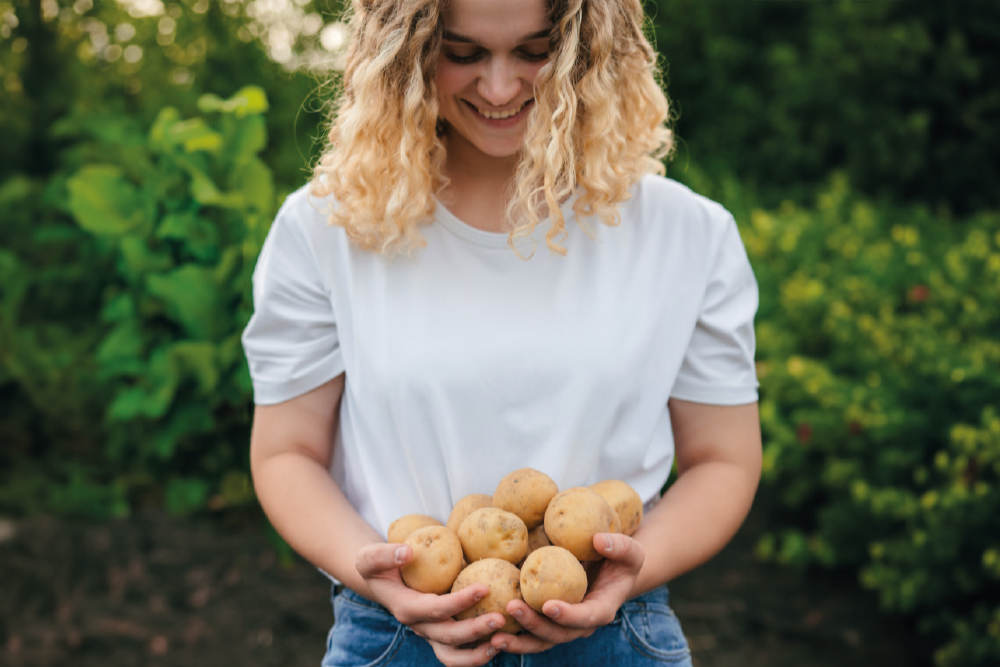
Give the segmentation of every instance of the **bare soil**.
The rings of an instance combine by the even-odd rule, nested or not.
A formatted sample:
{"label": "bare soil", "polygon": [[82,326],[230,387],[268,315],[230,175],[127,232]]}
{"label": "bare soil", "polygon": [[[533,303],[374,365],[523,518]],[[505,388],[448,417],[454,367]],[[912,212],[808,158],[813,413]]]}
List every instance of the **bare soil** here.
{"label": "bare soil", "polygon": [[[281,562],[257,513],[247,512],[194,518],[173,518],[151,512],[104,524],[40,518],[0,523],[0,570],[0,666],[39,667],[223,666],[318,666],[324,651],[326,634],[333,621],[328,580],[307,563],[294,557]],[[757,522],[751,519],[730,546],[708,564],[672,583],[672,602],[691,644],[696,667],[925,667],[919,640],[902,623],[880,616],[875,600],[848,581],[801,575],[755,562],[751,553]]]}

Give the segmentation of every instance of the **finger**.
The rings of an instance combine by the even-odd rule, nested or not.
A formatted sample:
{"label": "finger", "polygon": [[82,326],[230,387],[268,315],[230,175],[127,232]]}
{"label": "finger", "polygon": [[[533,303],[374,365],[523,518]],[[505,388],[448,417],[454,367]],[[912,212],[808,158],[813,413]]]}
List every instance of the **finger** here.
{"label": "finger", "polygon": [[409,562],[413,555],[412,548],[408,545],[380,543],[367,545],[358,552],[356,559],[356,568],[360,575],[365,578],[377,575],[392,569],[396,569]]}
{"label": "finger", "polygon": [[542,615],[537,613],[521,600],[513,600],[508,603],[507,610],[521,625],[528,633],[550,644],[564,643],[577,638],[580,634],[577,630],[563,627]]}
{"label": "finger", "polygon": [[638,570],[644,561],[644,549],[640,543],[628,536],[620,534],[604,533],[596,533],[593,538],[593,545],[600,554],[609,559]]}
{"label": "finger", "polygon": [[410,625],[415,633],[429,640],[452,646],[461,646],[469,644],[477,644],[504,626],[505,620],[502,614],[496,612],[478,617],[457,621],[449,620],[442,622],[421,623]]}
{"label": "finger", "polygon": [[419,623],[446,621],[461,612],[471,607],[488,594],[490,590],[487,584],[477,583],[469,586],[455,593],[440,595],[429,595],[418,594],[400,598],[394,610],[397,619],[407,625],[413,625]]}
{"label": "finger", "polygon": [[499,652],[488,641],[469,649],[462,649],[433,641],[429,641],[438,660],[448,667],[479,667],[486,664]]}
{"label": "finger", "polygon": [[600,599],[591,599],[575,605],[568,604],[564,602],[551,600],[543,604],[543,613],[560,626],[567,628],[574,628],[580,630],[589,630],[606,625],[613,621],[619,605],[609,603]]}

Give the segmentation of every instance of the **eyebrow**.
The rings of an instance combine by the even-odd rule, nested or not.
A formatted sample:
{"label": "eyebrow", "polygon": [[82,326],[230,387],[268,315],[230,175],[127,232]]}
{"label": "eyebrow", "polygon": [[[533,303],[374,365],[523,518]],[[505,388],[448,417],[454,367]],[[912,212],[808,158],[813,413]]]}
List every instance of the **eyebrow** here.
{"label": "eyebrow", "polygon": [[[442,37],[445,41],[470,44],[482,46],[481,41],[475,38],[459,34],[449,30],[444,30]],[[520,37],[517,43],[522,43],[543,38],[549,38],[551,31],[552,25],[542,30]]]}

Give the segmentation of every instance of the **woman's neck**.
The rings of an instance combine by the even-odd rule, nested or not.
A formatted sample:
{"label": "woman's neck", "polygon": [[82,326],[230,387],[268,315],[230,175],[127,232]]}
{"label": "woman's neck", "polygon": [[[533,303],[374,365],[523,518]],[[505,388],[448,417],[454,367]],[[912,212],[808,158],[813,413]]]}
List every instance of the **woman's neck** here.
{"label": "woman's neck", "polygon": [[440,199],[456,217],[473,227],[492,232],[504,232],[506,194],[514,175],[519,156],[496,157],[484,154],[477,148],[460,137],[451,136],[446,139],[447,156],[443,174],[451,181],[439,194]]}

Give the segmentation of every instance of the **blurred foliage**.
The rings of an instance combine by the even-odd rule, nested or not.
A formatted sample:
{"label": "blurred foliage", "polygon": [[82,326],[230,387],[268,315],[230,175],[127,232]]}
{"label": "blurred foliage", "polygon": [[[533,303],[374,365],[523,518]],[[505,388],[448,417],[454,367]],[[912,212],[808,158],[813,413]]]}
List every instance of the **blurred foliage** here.
{"label": "blurred foliage", "polygon": [[[248,86],[228,100],[206,94],[198,102],[204,116],[184,119],[173,106],[162,109],[147,133],[136,132],[127,123],[78,147],[87,154],[68,161],[80,165],[54,177],[38,208],[53,219],[31,235],[36,257],[0,250],[0,275],[3,285],[0,340],[6,374],[24,388],[34,408],[61,422],[72,416],[73,430],[91,442],[80,451],[67,446],[39,475],[26,452],[9,449],[11,468],[28,472],[12,476],[0,492],[0,504],[77,514],[104,515],[125,513],[137,502],[153,503],[179,513],[252,501],[246,453],[251,387],[239,337],[251,313],[250,275],[278,203],[271,172],[259,156],[268,140],[263,115],[268,103],[262,89]],[[9,180],[0,192],[0,204],[22,212],[21,229],[30,234],[39,185],[24,177]]]}
{"label": "blurred foliage", "polygon": [[935,656],[940,667],[1000,664],[1000,372],[1000,212],[979,213],[957,224],[922,207],[876,207],[848,191],[845,178],[837,178],[811,211],[786,203],[775,211],[754,210],[741,231],[761,286],[761,304],[757,326],[762,428],[765,436],[764,489],[787,508],[774,530],[757,545],[760,556],[787,564],[859,569],[861,584],[879,593],[884,609],[918,618],[920,628],[945,643]]}
{"label": "blurred foliage", "polygon": [[673,101],[680,146],[669,175],[685,181],[690,162],[716,174],[732,172],[770,208],[789,198],[804,204],[833,168],[843,171],[856,189],[872,198],[950,208],[957,215],[1000,206],[1000,163],[1000,87],[1000,3],[984,0],[877,2],[734,2],[730,0],[657,0],[647,3],[659,51],[664,57],[668,93]]}

